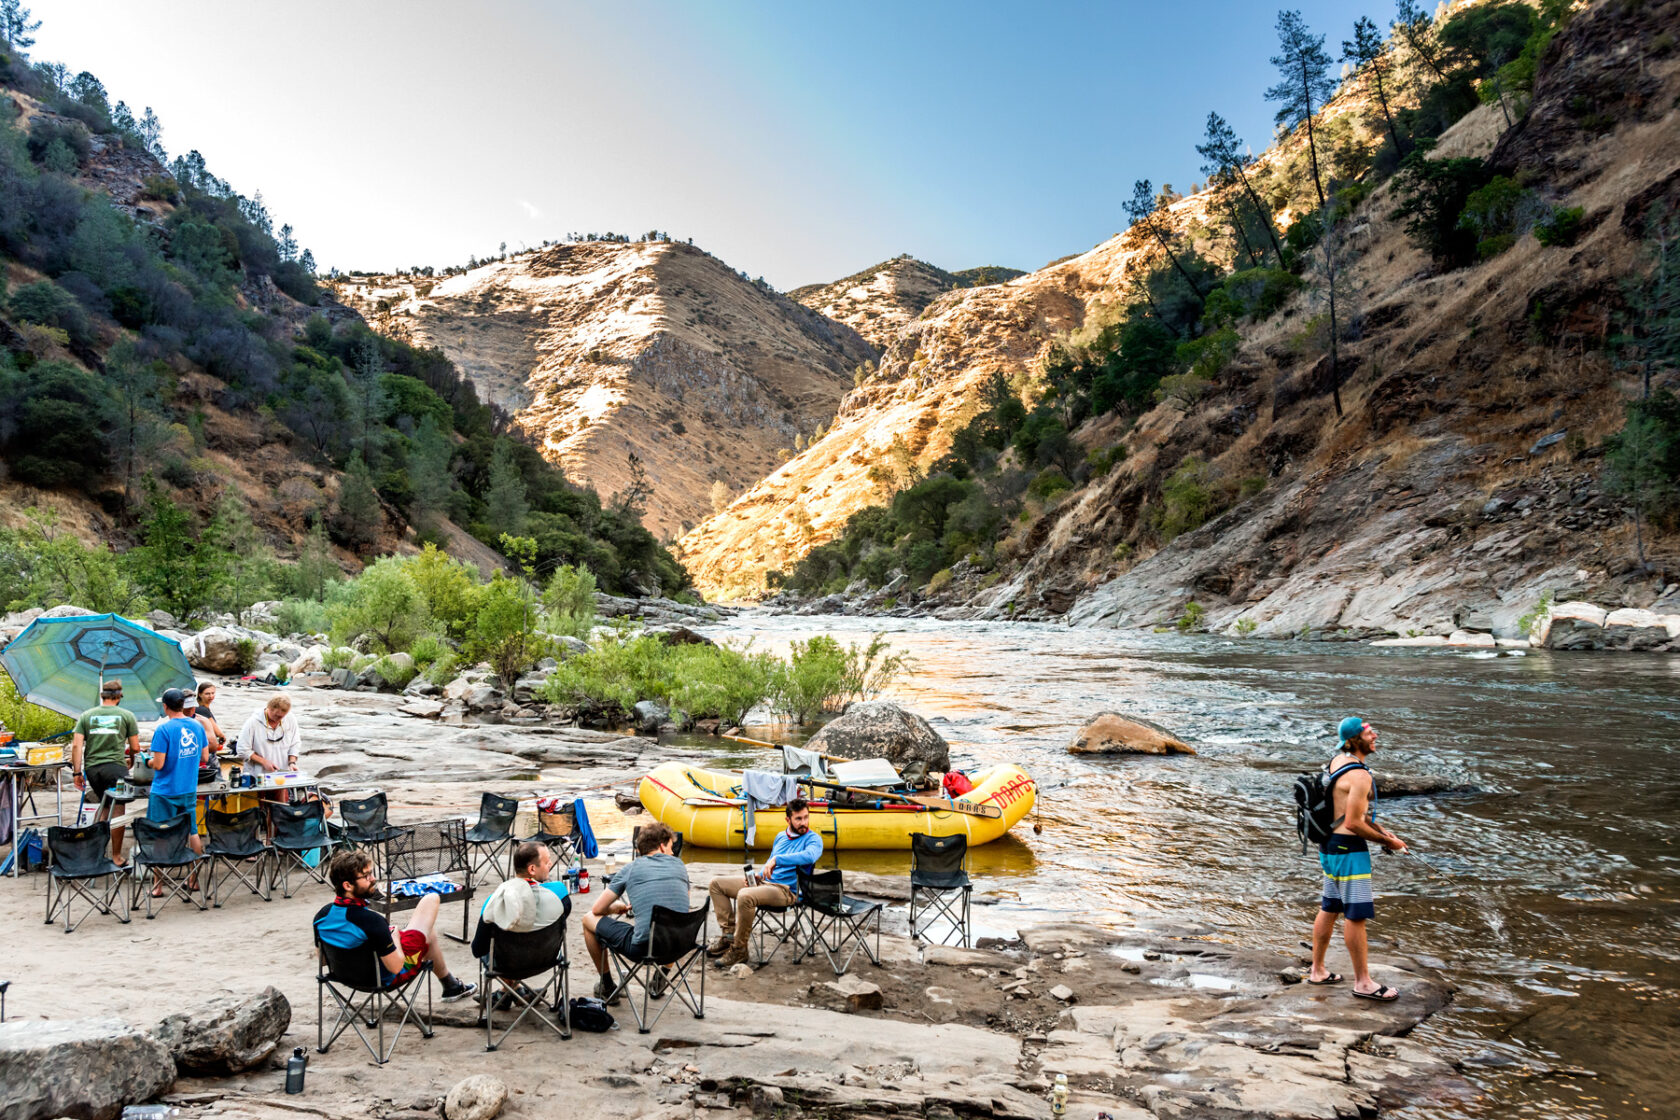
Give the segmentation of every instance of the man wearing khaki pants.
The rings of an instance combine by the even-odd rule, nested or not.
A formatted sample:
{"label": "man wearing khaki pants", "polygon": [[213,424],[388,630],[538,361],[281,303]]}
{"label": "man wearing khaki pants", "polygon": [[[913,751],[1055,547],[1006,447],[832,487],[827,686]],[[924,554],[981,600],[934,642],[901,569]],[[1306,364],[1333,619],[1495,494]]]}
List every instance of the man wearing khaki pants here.
{"label": "man wearing khaki pants", "polygon": [[804,799],[795,797],[786,804],[787,829],[776,836],[770,857],[759,876],[760,885],[749,886],[742,876],[716,878],[710,883],[709,894],[721,935],[708,949],[709,955],[720,956],[716,967],[727,969],[748,959],[747,945],[758,906],[791,906],[797,902],[797,871],[814,867],[822,852],[822,836],[810,829],[808,804]]}

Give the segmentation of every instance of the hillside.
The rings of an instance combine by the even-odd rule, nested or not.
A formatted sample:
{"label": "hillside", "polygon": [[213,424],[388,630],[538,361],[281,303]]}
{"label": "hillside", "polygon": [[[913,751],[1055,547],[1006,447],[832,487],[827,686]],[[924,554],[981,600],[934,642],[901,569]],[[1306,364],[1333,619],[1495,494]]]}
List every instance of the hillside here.
{"label": "hillside", "polygon": [[791,298],[832,319],[854,328],[878,350],[885,350],[908,323],[916,318],[941,294],[956,289],[1004,282],[1022,274],[1019,270],[996,267],[984,267],[952,273],[904,254],[829,284],[804,286],[788,293]]}
{"label": "hillside", "polygon": [[[1152,408],[1093,415],[1072,432],[1073,455],[1037,467],[1014,445],[998,466],[1020,510],[996,541],[952,565],[922,609],[983,617],[1060,616],[1095,625],[1171,623],[1194,601],[1193,624],[1276,636],[1440,632],[1464,625],[1509,631],[1544,592],[1644,606],[1660,594],[1671,537],[1656,538],[1657,577],[1635,573],[1629,520],[1604,487],[1603,439],[1620,429],[1633,386],[1605,349],[1650,216],[1675,199],[1680,132],[1673,42],[1661,34],[1680,6],[1595,3],[1559,32],[1542,59],[1530,111],[1507,129],[1496,105],[1473,110],[1441,137],[1437,157],[1466,158],[1472,186],[1505,176],[1525,205],[1547,213],[1582,207],[1579,243],[1542,245],[1532,235],[1504,238],[1483,262],[1444,267],[1408,237],[1392,178],[1346,196],[1352,327],[1341,334],[1341,416],[1330,396],[1319,263],[1304,268],[1304,291],[1232,332],[1233,348]],[[848,518],[887,499],[940,462],[958,429],[981,412],[994,370],[1033,403],[1049,391],[1047,364],[1106,361],[1119,306],[1168,269],[1137,226],[1089,252],[996,288],[943,295],[885,351],[876,382],[849,394],[829,435],[681,541],[682,555],[701,585],[740,594],[840,534]],[[1210,190],[1165,204],[1165,224],[1192,259],[1231,261],[1239,249],[1213,232],[1230,193]],[[1299,188],[1305,138],[1295,132],[1250,165],[1282,229],[1311,207]],[[1356,77],[1318,118],[1346,151],[1382,143],[1368,86]],[[1616,68],[1631,49],[1641,54],[1637,76]],[[922,570],[896,600],[909,604]]]}
{"label": "hillside", "polygon": [[454,361],[487,398],[506,409],[550,461],[611,499],[632,485],[631,454],[646,473],[645,523],[661,536],[676,536],[711,513],[717,484],[733,494],[762,478],[831,419],[856,367],[874,356],[861,336],[745,279],[717,259],[687,244],[655,241],[570,243],[516,256],[437,281],[415,276],[348,277],[336,285],[341,300],[367,314],[382,331],[439,350]]}

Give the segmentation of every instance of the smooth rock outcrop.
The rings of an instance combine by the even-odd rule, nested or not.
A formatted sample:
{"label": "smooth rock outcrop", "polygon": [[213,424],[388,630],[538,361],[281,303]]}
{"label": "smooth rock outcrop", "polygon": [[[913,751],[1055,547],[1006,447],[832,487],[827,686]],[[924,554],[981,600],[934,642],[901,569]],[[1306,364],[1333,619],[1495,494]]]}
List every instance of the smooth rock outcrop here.
{"label": "smooth rock outcrop", "polygon": [[886,758],[902,771],[912,762],[924,762],[929,771],[945,771],[950,767],[949,744],[922,718],[887,701],[859,701],[848,705],[844,713],[821,729],[806,745],[809,749],[849,759]]}
{"label": "smooth rock outcrop", "polygon": [[1556,650],[1580,650],[1604,648],[1606,637],[1604,631],[1607,614],[1603,609],[1586,602],[1573,601],[1553,605],[1545,629],[1544,646]]}
{"label": "smooth rock outcrop", "polygon": [[633,722],[637,731],[644,734],[656,734],[661,724],[670,718],[669,709],[655,701],[644,700],[636,703],[632,710]]}
{"label": "smooth rock outcrop", "polygon": [[271,985],[255,995],[222,995],[194,1008],[168,1016],[156,1027],[154,1034],[169,1047],[179,1071],[184,1073],[220,1075],[234,1074],[259,1065],[271,1055],[291,1024],[292,1012],[286,997]]}
{"label": "smooth rock outcrop", "polygon": [[1604,623],[1607,643],[1611,648],[1635,651],[1648,651],[1665,647],[1670,640],[1667,622],[1671,616],[1663,616],[1649,610],[1633,608],[1623,608],[1608,612]]}
{"label": "smooth rock outcrop", "polygon": [[1097,755],[1126,754],[1164,755],[1171,754],[1196,754],[1195,750],[1156,724],[1111,712],[1102,712],[1073,736],[1067,747],[1068,753]]}
{"label": "smooth rock outcrop", "polygon": [[443,1112],[446,1120],[492,1120],[501,1110],[508,1098],[507,1085],[499,1079],[488,1075],[476,1075],[459,1082],[451,1088],[444,1101]]}
{"label": "smooth rock outcrop", "polygon": [[218,674],[230,674],[240,671],[239,644],[241,636],[229,627],[211,626],[193,635],[181,643],[189,663],[195,668]]}
{"label": "smooth rock outcrop", "polygon": [[165,1042],[116,1018],[49,1021],[16,1020],[0,1025],[0,1115],[9,1120],[45,1120],[69,1116],[80,1120],[115,1120],[125,1105],[142,1103],[169,1089],[176,1077],[176,1065]]}

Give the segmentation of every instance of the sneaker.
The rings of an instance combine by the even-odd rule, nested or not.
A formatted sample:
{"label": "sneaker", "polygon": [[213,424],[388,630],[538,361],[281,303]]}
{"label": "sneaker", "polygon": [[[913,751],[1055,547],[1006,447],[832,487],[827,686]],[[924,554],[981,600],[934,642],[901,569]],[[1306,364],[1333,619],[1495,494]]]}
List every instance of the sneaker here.
{"label": "sneaker", "polygon": [[619,1001],[616,983],[610,975],[604,974],[599,977],[594,989],[594,997],[609,1005],[616,1005]]}
{"label": "sneaker", "polygon": [[726,970],[737,964],[746,963],[748,956],[745,946],[732,946],[715,963],[715,967]]}
{"label": "sneaker", "polygon": [[719,937],[707,947],[707,956],[717,957],[726,954],[735,942],[732,935],[726,934]]}
{"label": "sneaker", "polygon": [[534,1001],[537,994],[524,984],[519,984],[518,989],[518,1000],[515,995],[505,989],[498,990],[492,998],[492,1005],[496,1011],[511,1011],[522,1005],[520,1001],[527,1003]]}
{"label": "sneaker", "polygon": [[452,975],[442,982],[440,997],[444,1002],[454,1002],[473,995],[478,989],[478,984],[462,982],[458,977]]}

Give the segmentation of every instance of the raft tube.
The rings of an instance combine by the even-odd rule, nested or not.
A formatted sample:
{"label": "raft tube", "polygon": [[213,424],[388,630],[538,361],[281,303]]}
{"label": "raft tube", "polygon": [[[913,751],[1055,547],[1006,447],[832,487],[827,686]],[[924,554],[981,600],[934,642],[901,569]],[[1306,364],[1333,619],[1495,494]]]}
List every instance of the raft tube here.
{"label": "raft tube", "polygon": [[[996,841],[1029,812],[1036,801],[1036,783],[1022,768],[1006,763],[974,775],[975,787],[963,800],[999,806],[1001,817],[993,818],[940,809],[905,806],[901,808],[849,808],[816,801],[811,806],[811,824],[823,837],[825,850],[909,850],[912,832],[935,836],[966,835],[971,847]],[[687,845],[738,851],[743,847],[744,809],[729,802],[740,784],[740,774],[666,762],[640,780],[639,800],[651,815],[683,836]],[[768,850],[787,821],[782,809],[763,809],[755,813],[755,850]]]}

